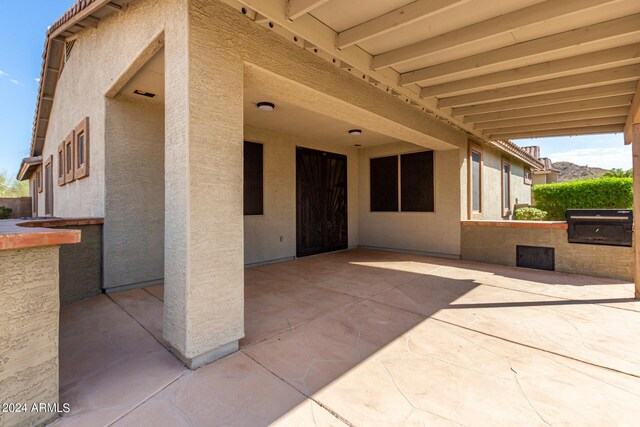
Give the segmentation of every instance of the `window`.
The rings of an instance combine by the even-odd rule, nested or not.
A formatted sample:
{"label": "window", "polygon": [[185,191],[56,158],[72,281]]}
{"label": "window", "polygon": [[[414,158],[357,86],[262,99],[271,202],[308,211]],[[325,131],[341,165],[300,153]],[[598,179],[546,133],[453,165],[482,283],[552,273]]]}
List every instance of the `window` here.
{"label": "window", "polygon": [[388,157],[374,158],[370,159],[370,210],[373,212],[398,212],[398,156],[390,156]]}
{"label": "window", "polygon": [[42,165],[41,167],[40,165],[36,171],[36,177],[37,187],[38,193],[41,193],[43,190],[42,170]]}
{"label": "window", "polygon": [[524,171],[524,184],[527,185],[531,185],[532,183],[532,172],[530,168],[525,168]]}
{"label": "window", "polygon": [[45,215],[53,216],[53,156],[50,156],[47,160],[44,165],[44,173],[45,211]]}
{"label": "window", "polygon": [[35,177],[31,180],[31,187],[32,209],[32,217],[36,218],[37,216],[38,218],[38,197],[37,176],[33,176]]}
{"label": "window", "polygon": [[74,175],[75,179],[80,179],[89,176],[89,118],[85,117],[75,129],[74,134],[74,149],[75,159],[74,163],[71,163],[71,168],[74,169]]}
{"label": "window", "polygon": [[504,217],[509,216],[510,212],[510,186],[511,166],[509,160],[503,158],[502,163],[502,209]]}
{"label": "window", "polygon": [[74,143],[73,145],[74,137],[74,132],[71,132],[64,141],[64,158],[63,162],[64,168],[64,179],[65,183],[71,183],[74,179],[74,170],[73,166],[75,157],[74,152]]}
{"label": "window", "polygon": [[263,146],[262,144],[245,141],[244,144],[244,215],[263,215]]}
{"label": "window", "polygon": [[63,142],[59,144],[57,151],[58,155],[57,156],[58,164],[57,171],[58,185],[60,186],[65,184],[65,158],[64,151],[65,143]]}
{"label": "window", "polygon": [[469,144],[468,169],[468,203],[469,219],[478,219],[482,217],[482,151],[480,146]]}
{"label": "window", "polygon": [[404,154],[400,156],[401,184],[401,211],[408,212],[434,212],[434,181],[433,158],[433,151],[424,151],[419,153]]}

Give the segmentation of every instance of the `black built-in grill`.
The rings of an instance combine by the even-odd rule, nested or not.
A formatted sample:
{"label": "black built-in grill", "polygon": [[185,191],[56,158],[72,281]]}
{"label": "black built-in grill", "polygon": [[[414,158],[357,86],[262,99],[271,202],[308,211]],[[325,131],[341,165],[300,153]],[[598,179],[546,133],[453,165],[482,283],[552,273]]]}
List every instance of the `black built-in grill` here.
{"label": "black built-in grill", "polygon": [[631,247],[633,238],[633,214],[632,210],[605,209],[567,209],[566,214],[568,226],[568,239],[569,243],[576,243]]}

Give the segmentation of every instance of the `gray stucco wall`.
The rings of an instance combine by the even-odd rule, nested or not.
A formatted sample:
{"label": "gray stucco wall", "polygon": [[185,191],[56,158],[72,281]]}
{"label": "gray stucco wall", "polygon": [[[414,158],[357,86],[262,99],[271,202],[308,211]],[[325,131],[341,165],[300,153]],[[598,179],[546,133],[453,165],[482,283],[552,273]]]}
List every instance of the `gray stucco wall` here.
{"label": "gray stucco wall", "polygon": [[[58,246],[42,247],[0,251],[0,353],[0,403],[26,403],[29,410],[32,404],[46,403],[53,404],[58,403],[58,341],[59,309],[58,278]],[[58,416],[55,412],[0,412],[0,426],[28,426],[39,425]]]}
{"label": "gray stucco wall", "polygon": [[60,304],[64,306],[100,294],[102,290],[102,225],[70,226],[61,228],[81,230],[81,242],[73,245],[64,245],[60,247],[59,261],[60,278],[59,282],[60,290]]}
{"label": "gray stucco wall", "polygon": [[462,259],[512,266],[516,266],[516,245],[550,247],[555,248],[555,263],[556,271],[633,281],[634,262],[633,249],[629,247],[624,247],[568,243],[567,229],[533,227],[529,228],[515,227],[478,226],[462,224]]}
{"label": "gray stucco wall", "polygon": [[501,174],[503,157],[509,159],[511,164],[511,211],[517,199],[519,204],[531,204],[531,186],[524,183],[524,165],[522,161],[509,157],[498,151],[487,147],[483,147],[482,196],[482,220],[495,220],[502,219],[502,181]]}
{"label": "gray stucco wall", "polygon": [[106,101],[106,149],[104,237],[104,287],[108,289],[121,286],[162,282],[164,272],[164,105],[142,100],[119,97]]}

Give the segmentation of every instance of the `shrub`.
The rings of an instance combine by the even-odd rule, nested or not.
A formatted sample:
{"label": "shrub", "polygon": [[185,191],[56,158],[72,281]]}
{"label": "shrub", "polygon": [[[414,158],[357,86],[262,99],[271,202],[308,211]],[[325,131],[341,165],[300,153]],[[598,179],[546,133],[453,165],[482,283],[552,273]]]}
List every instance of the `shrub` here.
{"label": "shrub", "polygon": [[514,215],[514,220],[525,220],[542,221],[546,219],[548,215],[546,211],[541,210],[534,207],[523,207],[515,210]]}
{"label": "shrub", "polygon": [[538,185],[533,187],[533,194],[538,208],[548,212],[548,217],[553,220],[565,220],[565,213],[567,209],[628,209],[633,207],[633,178],[602,178],[600,179],[575,181],[571,182]]}
{"label": "shrub", "polygon": [[0,206],[0,219],[9,219],[12,213],[12,209],[4,206]]}

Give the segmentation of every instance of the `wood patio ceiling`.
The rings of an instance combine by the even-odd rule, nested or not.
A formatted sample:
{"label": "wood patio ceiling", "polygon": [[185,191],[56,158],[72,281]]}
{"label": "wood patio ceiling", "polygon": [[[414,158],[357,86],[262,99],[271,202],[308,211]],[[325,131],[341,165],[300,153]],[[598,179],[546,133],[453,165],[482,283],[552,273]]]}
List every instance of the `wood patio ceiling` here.
{"label": "wood patio ceiling", "polygon": [[497,140],[533,137],[622,132],[640,79],[640,0],[507,0],[490,2],[483,0],[224,0],[258,22],[297,37],[292,41],[390,93],[485,140]]}

